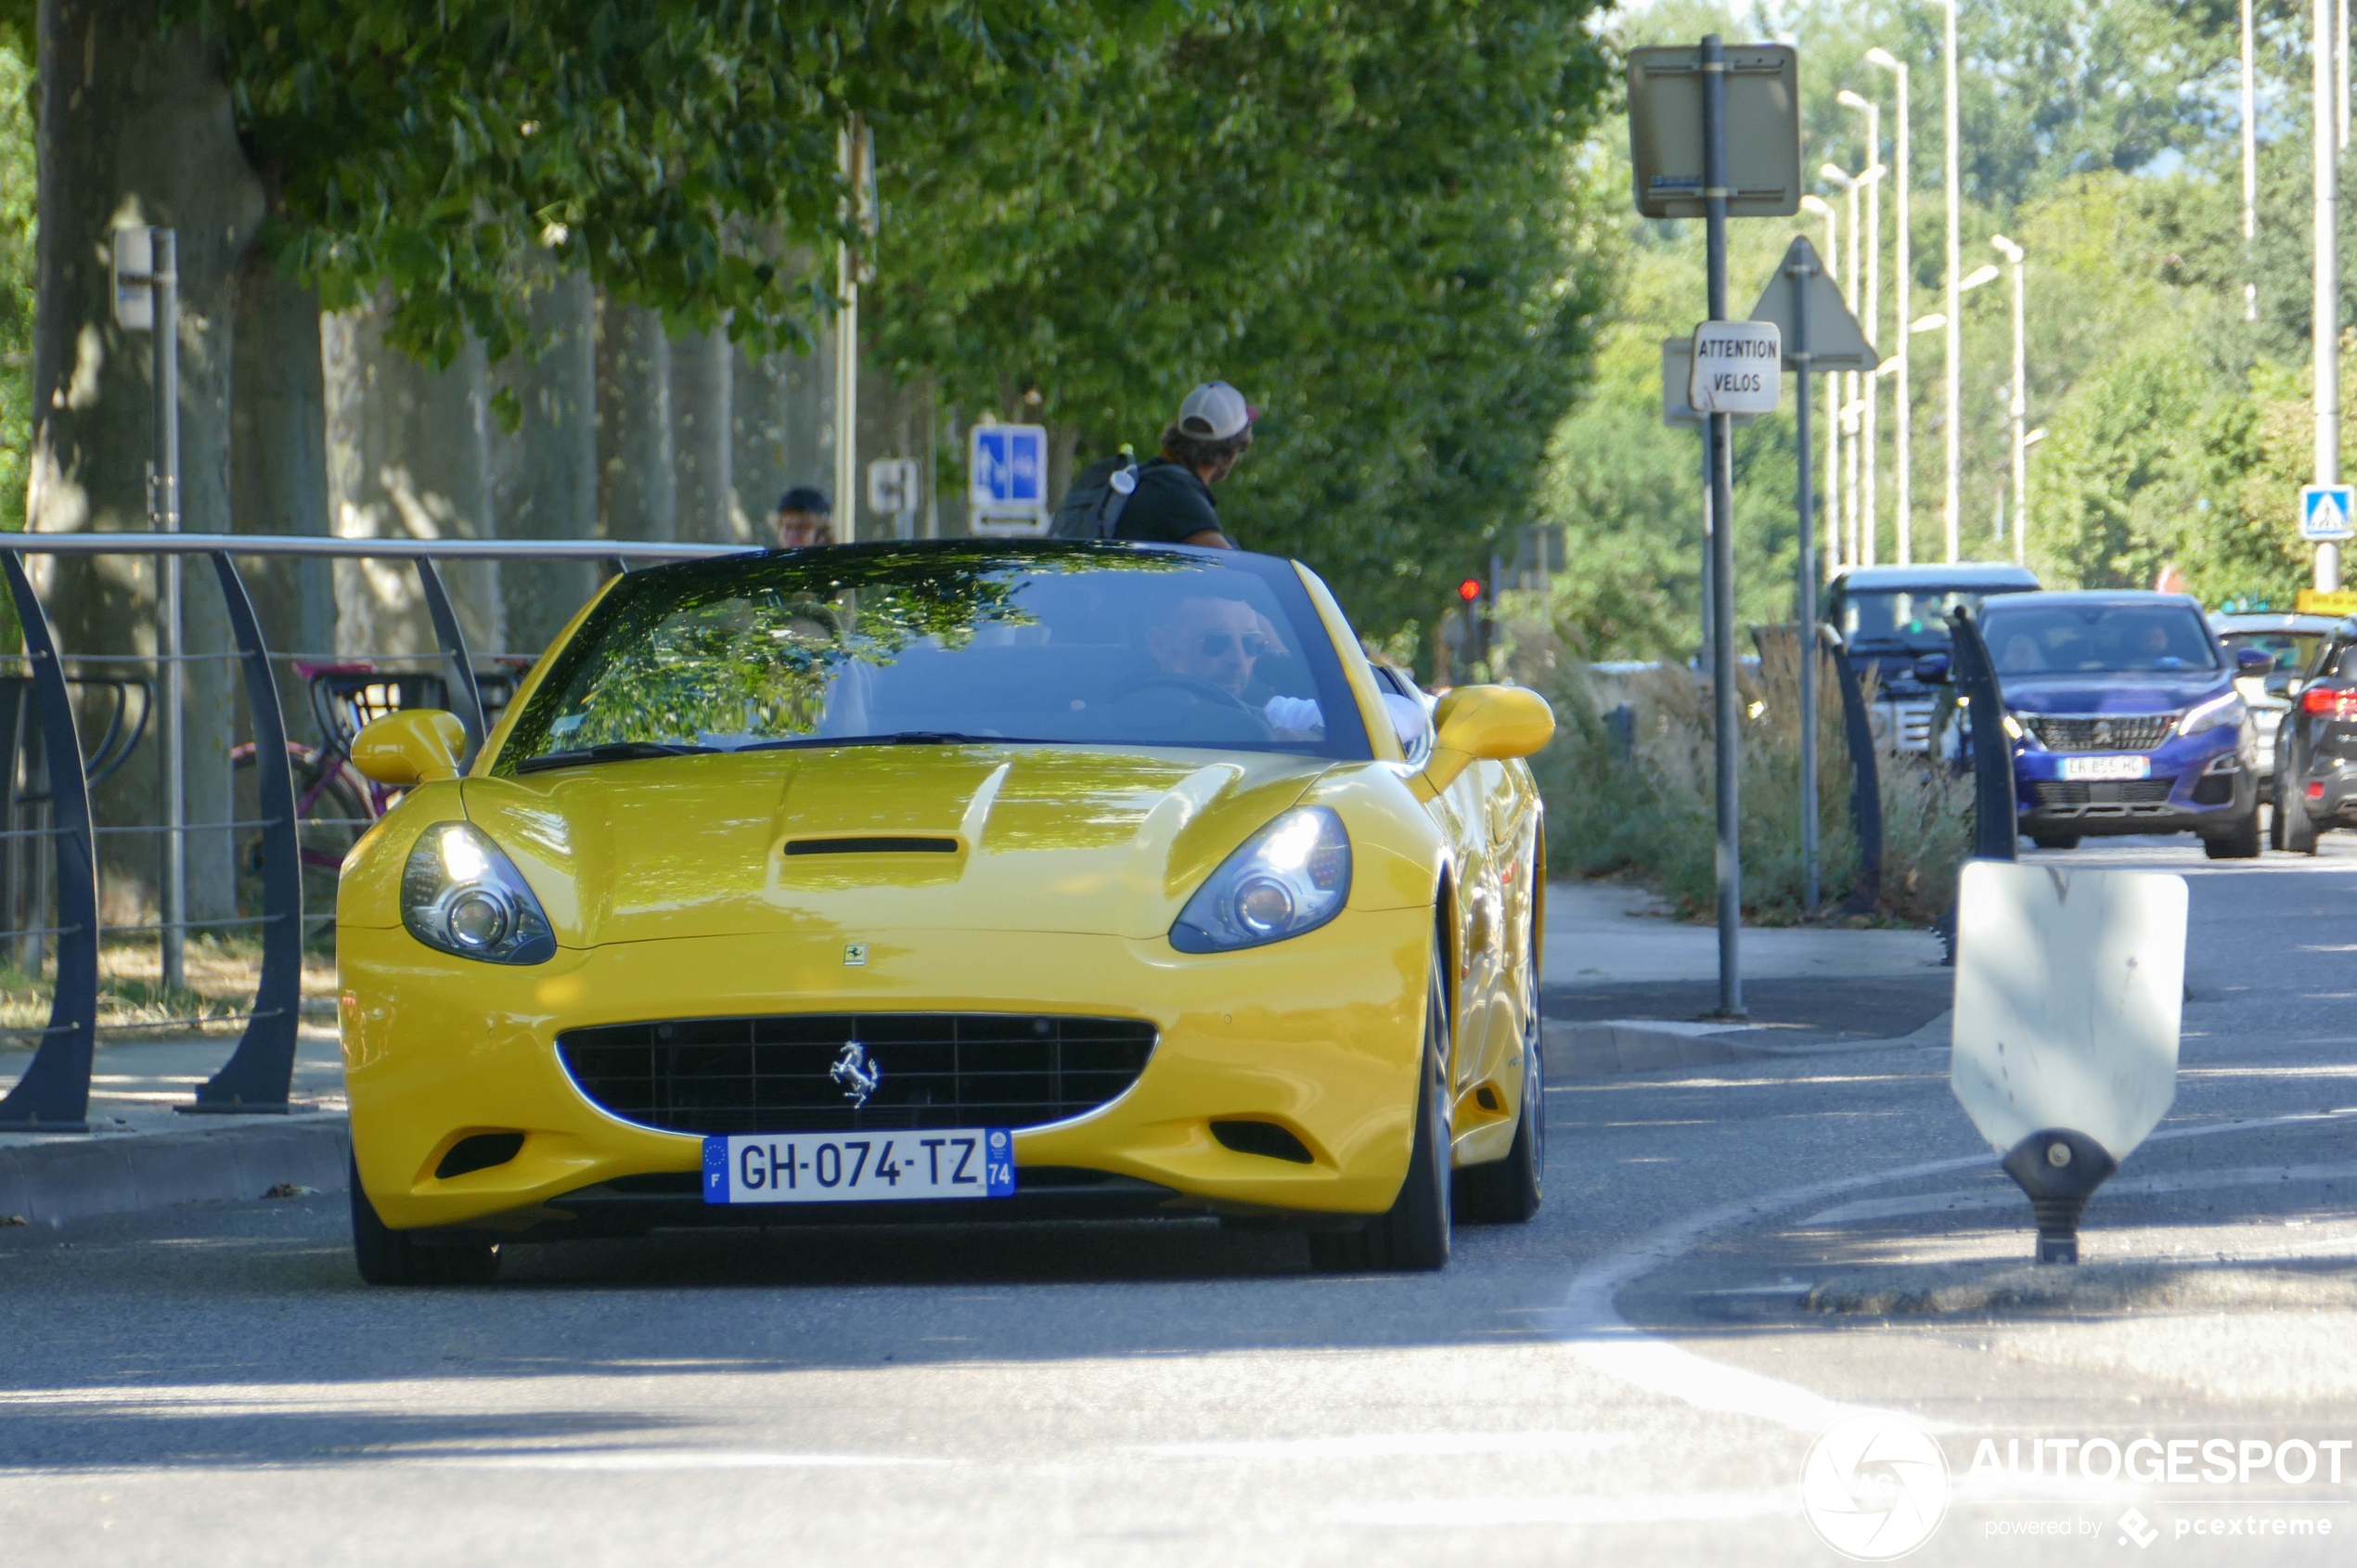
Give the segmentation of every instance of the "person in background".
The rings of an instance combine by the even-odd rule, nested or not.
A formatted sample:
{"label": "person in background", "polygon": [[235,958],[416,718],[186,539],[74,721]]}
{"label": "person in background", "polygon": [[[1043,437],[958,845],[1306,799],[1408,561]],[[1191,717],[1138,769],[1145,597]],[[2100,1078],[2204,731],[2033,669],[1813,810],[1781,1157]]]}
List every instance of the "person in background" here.
{"label": "person in background", "polygon": [[834,544],[831,503],[826,492],[811,486],[797,486],[786,490],[768,520],[780,549]]}
{"label": "person in background", "polygon": [[1226,479],[1252,443],[1252,427],[1259,413],[1229,383],[1214,380],[1194,388],[1162,437],[1162,456],[1138,468],[1136,488],[1123,508],[1113,535],[1115,539],[1236,548],[1220,521],[1211,487]]}

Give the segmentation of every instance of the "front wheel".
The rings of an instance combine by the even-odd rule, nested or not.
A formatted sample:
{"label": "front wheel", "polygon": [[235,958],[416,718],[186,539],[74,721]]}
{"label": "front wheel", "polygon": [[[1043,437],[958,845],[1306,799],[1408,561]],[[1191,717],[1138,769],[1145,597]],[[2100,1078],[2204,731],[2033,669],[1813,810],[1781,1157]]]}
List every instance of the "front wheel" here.
{"label": "front wheel", "polygon": [[1393,1207],[1358,1230],[1311,1233],[1307,1238],[1314,1266],[1330,1271],[1361,1270],[1431,1271],[1446,1267],[1451,1248],[1452,1125],[1447,1078],[1449,1057],[1449,1017],[1437,943],[1428,982],[1423,1057],[1415,1111],[1416,1122],[1408,1171]]}
{"label": "front wheel", "polygon": [[2262,851],[2262,840],[2255,807],[2251,815],[2227,833],[2203,839],[2206,857],[2212,859],[2244,859],[2260,857]]}
{"label": "front wheel", "polygon": [[429,1244],[384,1226],[363,1189],[354,1159],[350,1168],[350,1206],[355,1263],[363,1281],[373,1286],[453,1285],[489,1283],[496,1279],[500,1261],[497,1243]]}
{"label": "front wheel", "polygon": [[2288,853],[2314,855],[2317,852],[2317,829],[2299,793],[2298,774],[2290,770],[2280,770],[2277,778],[2274,808],[2281,824],[2282,846]]}

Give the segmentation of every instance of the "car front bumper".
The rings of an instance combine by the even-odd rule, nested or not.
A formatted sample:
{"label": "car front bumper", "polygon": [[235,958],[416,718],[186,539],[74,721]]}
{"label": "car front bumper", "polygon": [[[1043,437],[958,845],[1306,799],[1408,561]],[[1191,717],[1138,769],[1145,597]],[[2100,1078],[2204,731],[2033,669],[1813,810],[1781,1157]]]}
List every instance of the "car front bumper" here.
{"label": "car front bumper", "polygon": [[[1165,942],[1064,933],[924,931],[869,934],[866,964],[844,967],[844,932],[661,940],[562,951],[547,964],[516,969],[443,958],[397,930],[340,927],[341,1008],[355,1158],[362,1186],[387,1226],[588,1235],[617,1215],[781,1224],[817,1218],[1018,1217],[1059,1211],[1064,1200],[1118,1197],[1137,1207],[1235,1213],[1376,1214],[1394,1202],[1410,1152],[1433,926],[1430,910],[1349,911],[1321,930],[1255,951],[1200,957],[1178,954]],[[1128,1089],[1088,1112],[1017,1132],[1018,1199],[940,1204],[765,1205],[703,1211],[689,1182],[702,1166],[702,1137],[629,1123],[594,1104],[559,1058],[559,1032],[603,1023],[849,1012],[1049,1014],[1147,1020],[1158,1037],[1141,1075]],[[1224,1118],[1273,1122],[1292,1132],[1313,1156],[1303,1163],[1226,1148],[1208,1125]],[[482,1133],[522,1133],[514,1156],[492,1167],[440,1178],[436,1167],[459,1139]],[[779,976],[829,974],[826,989],[781,990]]]}
{"label": "car front bumper", "polygon": [[2140,754],[2067,752],[2018,746],[2015,753],[2018,819],[2024,833],[2089,836],[2180,832],[2219,833],[2250,816],[2257,806],[2259,772],[2254,764],[2254,748],[2235,727],[2222,727],[2190,737],[2173,737],[2148,753],[2148,776],[2142,780],[2080,781],[2063,778],[2066,762],[2081,756]]}

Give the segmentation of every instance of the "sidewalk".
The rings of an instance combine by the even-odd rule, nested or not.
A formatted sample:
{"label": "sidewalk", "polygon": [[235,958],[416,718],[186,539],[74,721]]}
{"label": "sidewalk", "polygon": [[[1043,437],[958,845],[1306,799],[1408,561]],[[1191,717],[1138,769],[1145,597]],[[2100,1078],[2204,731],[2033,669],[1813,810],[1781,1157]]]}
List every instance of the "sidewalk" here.
{"label": "sidewalk", "polygon": [[[174,1112],[235,1050],[235,1036],[223,1035],[98,1046],[87,1120],[96,1130],[84,1136],[0,1133],[0,1224],[45,1223],[196,1202],[256,1200],[277,1189],[339,1190],[346,1185],[348,1137],[340,1047],[333,1029],[305,1028],[300,1034],[290,1114],[187,1116]],[[12,1086],[32,1058],[29,1049],[0,1049],[0,1092]]]}
{"label": "sidewalk", "polygon": [[1926,1047],[1943,1045],[1954,971],[1941,967],[1941,945],[1932,932],[1831,927],[1745,929],[1738,944],[1746,1020],[1733,1023],[1707,1017],[1719,1007],[1717,929],[1671,919],[1661,901],[1640,889],[1610,881],[1569,881],[1549,885],[1541,1003],[1550,1073],[1561,1077],[1686,1067],[1902,1040]]}

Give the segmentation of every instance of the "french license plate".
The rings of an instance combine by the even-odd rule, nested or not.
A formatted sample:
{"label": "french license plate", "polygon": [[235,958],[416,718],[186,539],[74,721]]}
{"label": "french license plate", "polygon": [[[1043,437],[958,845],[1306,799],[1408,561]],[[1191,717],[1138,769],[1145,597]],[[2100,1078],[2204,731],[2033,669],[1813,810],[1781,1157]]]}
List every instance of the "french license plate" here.
{"label": "french license plate", "polygon": [[2061,759],[2061,777],[2067,781],[2111,781],[2145,779],[2149,775],[2150,764],[2148,757],[2141,755],[2099,756],[2067,757]]}
{"label": "french license plate", "polygon": [[1011,1137],[1007,1130],[970,1128],[890,1133],[715,1136],[703,1142],[703,1198],[708,1204],[837,1202],[1011,1197],[1016,1178]]}

